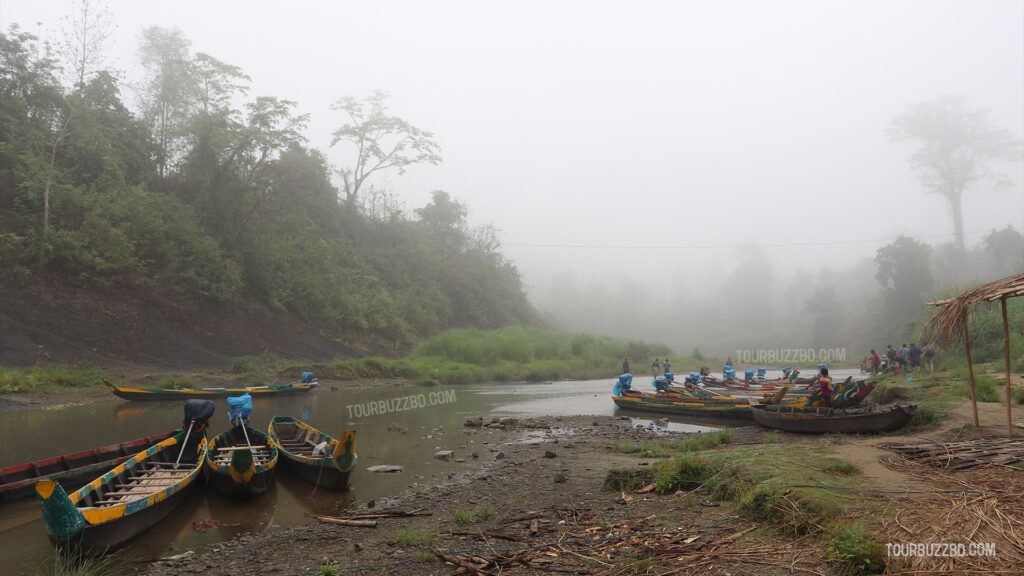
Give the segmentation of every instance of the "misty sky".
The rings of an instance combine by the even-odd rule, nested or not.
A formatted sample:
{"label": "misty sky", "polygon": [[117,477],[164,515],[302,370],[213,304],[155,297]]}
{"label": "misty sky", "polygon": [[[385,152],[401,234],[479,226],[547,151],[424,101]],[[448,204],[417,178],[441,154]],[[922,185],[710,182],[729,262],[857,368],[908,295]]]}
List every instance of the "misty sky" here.
{"label": "misty sky", "polygon": [[[330,132],[345,122],[329,105],[341,96],[364,97],[377,88],[392,94],[391,111],[436,134],[445,162],[374,181],[393,190],[411,209],[426,204],[431,190],[442,189],[469,205],[472,224],[493,223],[531,290],[543,293],[552,275],[567,270],[594,277],[712,274],[736,266],[739,244],[764,244],[775,265],[790,270],[849,266],[901,233],[938,243],[950,240],[953,226],[945,199],[924,193],[906,165],[911,146],[887,141],[885,125],[909,104],[957,94],[991,110],[993,120],[1019,137],[1024,133],[1024,3],[1019,0],[902,1],[422,2],[116,1],[109,3],[117,27],[107,60],[130,79],[139,77],[136,51],[143,26],[180,27],[193,49],[242,68],[253,79],[250,97],[266,95],[293,100],[312,117],[308,138],[337,167],[349,165],[350,149],[329,147]],[[1015,186],[998,191],[985,184],[965,193],[964,220],[969,245],[996,227],[1024,227],[1024,165],[1009,167]],[[0,22],[54,39],[74,4],[65,0],[0,0]]]}

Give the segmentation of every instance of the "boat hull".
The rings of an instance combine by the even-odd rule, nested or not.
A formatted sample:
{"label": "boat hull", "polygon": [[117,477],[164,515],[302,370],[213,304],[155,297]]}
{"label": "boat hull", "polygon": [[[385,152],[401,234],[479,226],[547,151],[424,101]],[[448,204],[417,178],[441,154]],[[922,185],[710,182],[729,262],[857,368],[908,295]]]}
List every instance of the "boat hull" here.
{"label": "boat hull", "polygon": [[916,405],[896,405],[883,410],[870,411],[862,410],[851,412],[844,410],[824,408],[805,408],[765,406],[752,406],[752,415],[755,421],[765,427],[793,432],[814,434],[833,433],[877,433],[891,431],[901,428],[909,423],[916,412]]}
{"label": "boat hull", "polygon": [[212,399],[243,395],[247,393],[254,397],[261,397],[298,394],[309,392],[317,386],[317,382],[297,384],[275,385],[248,387],[226,388],[136,388],[114,385],[108,381],[103,381],[115,395],[125,400],[144,401],[202,399]]}
{"label": "boat hull", "polygon": [[[355,431],[345,431],[340,439],[336,439],[295,418],[284,416],[274,416],[268,427],[268,434],[277,445],[282,462],[288,470],[304,480],[327,489],[341,491],[348,489],[350,477],[357,459],[355,451]],[[312,456],[316,445],[326,443],[322,456]]]}
{"label": "boat hull", "polygon": [[172,467],[187,435],[185,430],[134,456],[70,495],[54,480],[43,480],[35,485],[49,539],[58,546],[79,546],[87,550],[104,550],[117,548],[166,517],[183,501],[198,482],[206,454],[206,439],[192,434],[183,453],[183,468]]}
{"label": "boat hull", "polygon": [[621,408],[649,412],[690,416],[698,416],[724,418],[752,419],[750,403],[736,399],[722,400],[710,399],[698,399],[669,394],[653,395],[638,393],[632,393],[624,396],[613,396],[614,403]]}
{"label": "boat hull", "polygon": [[147,437],[130,441],[4,468],[0,472],[0,502],[7,502],[34,495],[36,482],[44,480],[53,480],[59,482],[65,491],[73,491],[94,478],[122,463],[135,454],[173,435],[174,431]]}
{"label": "boat hull", "polygon": [[[210,485],[221,494],[232,498],[247,499],[264,493],[274,484],[279,456],[277,448],[263,432],[247,426],[244,435],[241,427],[236,426],[215,437],[210,446],[210,454],[206,462],[205,471]],[[246,442],[246,433],[252,448]]]}

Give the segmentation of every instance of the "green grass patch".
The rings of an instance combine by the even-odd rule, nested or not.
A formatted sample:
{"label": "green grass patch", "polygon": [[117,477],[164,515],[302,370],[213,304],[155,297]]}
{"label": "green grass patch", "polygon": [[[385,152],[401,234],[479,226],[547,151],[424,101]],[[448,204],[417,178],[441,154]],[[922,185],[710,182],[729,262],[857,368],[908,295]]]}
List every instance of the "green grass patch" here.
{"label": "green grass patch", "polygon": [[431,530],[406,529],[389,539],[391,543],[404,548],[415,548],[432,547],[436,541],[437,535],[435,531]]}
{"label": "green grass patch", "polygon": [[702,451],[707,450],[730,443],[734,438],[734,432],[730,428],[710,433],[693,435],[686,438],[675,440],[662,440],[652,443],[637,444],[636,442],[615,440],[611,448],[616,452],[628,454],[634,454],[642,458],[665,458],[681,453]]}
{"label": "green grass patch", "polygon": [[1024,404],[1024,388],[1014,388],[1012,394],[1014,399],[1017,404]]}
{"label": "green grass patch", "polygon": [[779,440],[779,436],[777,431],[772,430],[764,434],[761,440],[766,443],[774,443]]}
{"label": "green grass patch", "polygon": [[340,568],[339,564],[327,562],[323,562],[320,567],[320,572],[321,576],[337,576],[340,572]]}
{"label": "green grass patch", "polygon": [[871,536],[863,524],[855,524],[850,526],[840,525],[835,526],[832,531],[832,539],[827,549],[829,561],[841,567],[845,574],[857,576],[882,573],[886,567],[882,551],[882,545]]}
{"label": "green grass patch", "polygon": [[490,505],[486,505],[468,509],[460,509],[455,512],[455,521],[461,524],[470,524],[482,521],[491,517],[494,513],[494,509]]}
{"label": "green grass patch", "polygon": [[52,565],[48,568],[35,570],[32,576],[48,576],[52,575],[69,576],[119,576],[128,573],[128,564],[120,555],[95,552],[82,552],[71,549],[58,547],[55,552]]}
{"label": "green grass patch", "polygon": [[859,474],[861,471],[860,467],[855,463],[836,459],[825,466],[824,470],[838,474],[846,475]]}
{"label": "green grass patch", "polygon": [[[771,525],[778,530],[799,535],[824,530],[838,519],[845,508],[861,508],[874,505],[856,493],[843,488],[863,487],[865,481],[854,464],[829,457],[827,468],[821,468],[822,453],[830,450],[828,441],[824,441],[810,445],[770,444],[746,445],[681,453],[654,466],[653,477],[658,492],[664,494],[701,489],[713,500],[732,503],[737,514],[748,514],[753,518]],[[619,470],[614,472],[615,482],[611,481],[612,472],[605,482],[605,489],[617,490],[646,484],[651,477],[648,470],[633,472]]]}
{"label": "green grass patch", "polygon": [[106,389],[102,383],[102,379],[108,375],[104,371],[87,366],[67,365],[43,365],[24,368],[19,368],[0,366],[0,393],[24,393],[47,392],[70,388],[83,388]]}
{"label": "green grass patch", "polygon": [[[975,390],[977,402],[1001,402],[997,389],[1000,383],[992,377],[982,374],[981,375],[975,374]],[[968,381],[956,382],[952,389],[954,394],[965,398],[971,398],[970,385]]]}

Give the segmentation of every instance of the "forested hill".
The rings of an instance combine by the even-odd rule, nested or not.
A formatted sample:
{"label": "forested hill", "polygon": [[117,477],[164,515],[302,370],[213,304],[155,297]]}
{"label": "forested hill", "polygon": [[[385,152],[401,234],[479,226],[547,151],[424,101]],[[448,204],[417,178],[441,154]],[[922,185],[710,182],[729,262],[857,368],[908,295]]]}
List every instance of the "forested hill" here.
{"label": "forested hill", "polygon": [[[86,66],[92,60],[51,57],[32,35],[13,27],[0,34],[0,289],[5,298],[0,317],[11,328],[13,303],[32,308],[37,297],[42,321],[61,310],[61,299],[90,304],[72,310],[76,315],[103,314],[126,305],[172,317],[177,306],[192,310],[195,324],[214,316],[232,320],[233,330],[245,331],[244,320],[265,313],[282,327],[290,321],[346,352],[405,350],[421,338],[455,327],[489,328],[538,322],[514,266],[504,259],[491,227],[468,228],[465,207],[444,192],[434,192],[431,202],[409,214],[394,207],[394,199],[362,183],[375,158],[368,155],[344,174],[344,190],[335,188],[324,154],[305,145],[306,118],[295,113],[295,103],[269,96],[247,97],[245,73],[206,54],[191,54],[179,32],[147,28],[140,51],[147,76],[136,111],[126,103],[125,88],[114,73]],[[349,99],[351,123],[336,131],[337,138],[353,140],[386,133],[398,138],[389,168],[398,173],[405,163],[440,161],[430,136],[387,114],[381,94],[361,102]],[[99,342],[132,337],[127,333],[105,333]],[[262,340],[264,349],[245,353],[274,352],[272,342]]]}

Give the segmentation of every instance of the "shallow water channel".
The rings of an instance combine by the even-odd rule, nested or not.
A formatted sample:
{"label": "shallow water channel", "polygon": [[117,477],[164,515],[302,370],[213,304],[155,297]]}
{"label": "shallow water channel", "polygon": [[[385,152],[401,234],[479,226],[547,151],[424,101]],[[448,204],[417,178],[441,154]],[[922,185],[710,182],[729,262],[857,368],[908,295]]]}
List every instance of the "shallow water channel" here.
{"label": "shallow water channel", "polygon": [[[359,386],[327,382],[307,395],[255,399],[250,425],[265,430],[273,415],[293,415],[330,434],[355,428],[359,458],[349,493],[323,491],[279,469],[275,488],[250,501],[231,501],[206,488],[203,481],[170,516],[132,541],[123,553],[126,558],[144,560],[173,555],[246,534],[282,529],[307,522],[310,514],[336,514],[358,503],[397,494],[415,484],[431,484],[447,479],[449,475],[473,471],[494,458],[492,451],[503,443],[521,438],[522,431],[482,430],[473,433],[463,425],[471,417],[613,415],[617,410],[610,398],[613,381],[567,381],[539,384],[505,383],[453,387],[435,386]],[[148,436],[180,426],[183,402],[131,402],[113,397],[91,404],[0,414],[0,467],[26,462]],[[52,564],[53,552],[35,498],[0,505],[0,547],[4,556],[4,573],[45,573]],[[210,437],[228,428],[227,401],[220,399],[209,427]],[[695,425],[674,417],[670,423],[658,422],[658,428],[685,431],[711,430],[707,424]],[[405,467],[401,474],[368,474],[365,468],[380,464],[397,464]],[[432,457],[438,450],[454,450],[456,457],[466,462],[443,462]],[[635,418],[636,426],[653,426],[661,414],[648,420]]]}

